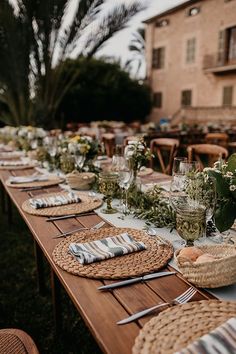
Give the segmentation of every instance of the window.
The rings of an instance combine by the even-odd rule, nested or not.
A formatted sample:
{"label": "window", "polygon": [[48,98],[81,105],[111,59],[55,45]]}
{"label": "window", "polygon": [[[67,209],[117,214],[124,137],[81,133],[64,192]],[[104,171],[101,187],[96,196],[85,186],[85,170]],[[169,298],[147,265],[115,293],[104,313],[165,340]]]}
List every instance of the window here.
{"label": "window", "polygon": [[232,106],[233,96],[233,86],[227,86],[223,88],[223,103],[222,101],[223,106]]}
{"label": "window", "polygon": [[168,26],[170,22],[169,23],[169,19],[163,19],[156,22],[156,27],[164,27]]}
{"label": "window", "polygon": [[233,27],[229,28],[228,28],[219,32],[218,46],[218,55],[217,57],[218,65],[226,65],[229,63],[236,62],[236,26]]}
{"label": "window", "polygon": [[189,9],[188,12],[188,16],[191,16],[189,17],[194,16],[195,16],[200,13],[200,7],[193,7]]}
{"label": "window", "polygon": [[192,38],[187,40],[186,53],[186,63],[189,64],[194,63],[195,61],[196,45],[196,38]]}
{"label": "window", "polygon": [[154,92],[153,99],[153,106],[157,108],[162,108],[162,92],[156,92],[155,94]]}
{"label": "window", "polygon": [[191,106],[192,102],[192,91],[190,90],[183,90],[181,94],[181,105],[186,107],[187,106]]}
{"label": "window", "polygon": [[165,58],[165,47],[161,47],[159,48],[153,49],[152,66],[155,69],[160,69],[164,68]]}

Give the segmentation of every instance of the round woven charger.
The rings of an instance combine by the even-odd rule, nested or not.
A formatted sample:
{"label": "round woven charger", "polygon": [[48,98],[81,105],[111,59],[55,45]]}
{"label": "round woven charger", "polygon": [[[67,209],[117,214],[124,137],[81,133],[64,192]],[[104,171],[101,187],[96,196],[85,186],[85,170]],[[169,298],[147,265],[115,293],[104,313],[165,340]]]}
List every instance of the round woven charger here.
{"label": "round woven charger", "polygon": [[140,170],[138,173],[138,176],[141,177],[149,175],[153,173],[153,169],[151,168],[145,168],[144,170]]}
{"label": "round woven charger", "polygon": [[178,305],[162,312],[157,316],[151,319],[143,328],[136,339],[132,352],[134,354],[171,354],[184,348],[195,340],[208,333],[231,318],[236,316],[236,302],[212,300],[203,300],[201,301],[193,302],[182,305]]}
{"label": "round woven charger", "polygon": [[[81,193],[79,193],[79,198],[80,196],[81,202],[79,203],[73,203],[65,205],[59,206],[49,207],[36,209],[30,206],[29,200],[26,200],[22,205],[22,209],[26,212],[33,215],[42,216],[60,216],[74,214],[78,214],[93,210],[97,208],[102,205],[102,200],[93,198],[85,194]],[[68,195],[68,192],[59,192],[55,193],[51,193],[39,195],[38,198],[44,197],[64,195]]]}
{"label": "round woven charger", "polygon": [[[165,266],[172,257],[173,253],[173,248],[171,244],[158,244],[155,239],[150,237],[143,231],[134,229],[109,227],[94,231],[90,230],[84,232],[80,232],[69,237],[60,242],[55,248],[53,252],[53,258],[56,264],[68,272],[73,274],[90,278],[115,279],[125,278],[135,276],[139,276],[156,271]],[[74,256],[69,253],[69,246],[71,242],[82,243],[87,242],[121,234],[121,233],[126,232],[137,241],[141,241],[145,244],[147,248],[146,250],[125,255],[121,257],[116,257],[102,261],[86,265],[81,265]]]}
{"label": "round woven charger", "polygon": [[64,179],[57,177],[53,177],[49,176],[48,179],[48,180],[43,181],[39,181],[24,183],[12,183],[8,180],[6,181],[6,185],[9,187],[18,188],[22,188],[39,187],[44,187],[56,185],[63,182],[64,180]]}

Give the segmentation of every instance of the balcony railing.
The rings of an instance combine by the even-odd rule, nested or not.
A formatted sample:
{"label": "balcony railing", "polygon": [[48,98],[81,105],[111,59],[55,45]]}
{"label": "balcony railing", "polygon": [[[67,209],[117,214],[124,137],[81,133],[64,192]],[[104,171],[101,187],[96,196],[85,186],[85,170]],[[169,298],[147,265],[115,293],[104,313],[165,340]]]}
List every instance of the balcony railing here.
{"label": "balcony railing", "polygon": [[203,70],[207,72],[211,72],[216,74],[218,73],[222,73],[232,71],[236,71],[236,58],[233,60],[227,60],[223,58],[219,58],[219,55],[217,54],[214,54],[210,55],[205,55],[203,61]]}

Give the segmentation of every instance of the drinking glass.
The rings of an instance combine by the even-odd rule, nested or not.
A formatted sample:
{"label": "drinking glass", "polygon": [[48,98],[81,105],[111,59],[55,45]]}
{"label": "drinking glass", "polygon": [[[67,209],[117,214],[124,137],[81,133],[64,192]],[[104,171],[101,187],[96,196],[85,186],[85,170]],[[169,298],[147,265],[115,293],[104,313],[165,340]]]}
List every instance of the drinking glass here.
{"label": "drinking glass", "polygon": [[84,165],[85,159],[86,159],[85,155],[81,154],[75,154],[74,156],[75,164],[75,168],[76,166],[77,170],[82,171],[82,169]]}
{"label": "drinking glass", "polygon": [[187,158],[185,157],[175,157],[173,162],[172,173],[173,176],[177,175],[182,174],[181,167],[182,166],[181,163],[183,162],[187,162]]}
{"label": "drinking glass", "polygon": [[129,169],[130,168],[126,165],[124,165],[118,172],[118,181],[119,187],[125,190],[125,199],[123,211],[123,214],[126,215],[129,213],[128,204],[128,190],[133,180],[133,171]]}
{"label": "drinking glass", "polygon": [[188,245],[198,238],[206,236],[205,229],[206,231],[206,222],[212,218],[216,202],[216,190],[215,179],[202,173],[198,173],[193,175],[174,176],[171,183],[170,192],[170,202],[173,208],[176,212],[176,229],[180,236],[186,240]]}
{"label": "drinking glass", "polygon": [[112,198],[116,192],[118,188],[118,174],[114,172],[101,172],[99,175],[99,191],[104,194],[105,198],[106,198],[107,206],[101,210],[103,213],[110,214],[116,213],[117,211],[116,209],[112,207],[111,202],[112,202]]}

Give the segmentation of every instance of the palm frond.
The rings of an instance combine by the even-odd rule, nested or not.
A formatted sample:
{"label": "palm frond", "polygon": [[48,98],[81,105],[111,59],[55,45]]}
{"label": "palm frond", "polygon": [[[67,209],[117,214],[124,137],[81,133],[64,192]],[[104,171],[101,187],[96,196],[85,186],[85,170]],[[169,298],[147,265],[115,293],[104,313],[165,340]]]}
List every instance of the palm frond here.
{"label": "palm frond", "polygon": [[106,41],[119,31],[125,28],[132,17],[146,8],[139,2],[135,2],[127,6],[123,4],[116,7],[105,16],[100,22],[99,26],[89,35],[85,44],[85,48],[83,53],[89,57],[90,57],[102,47]]}

